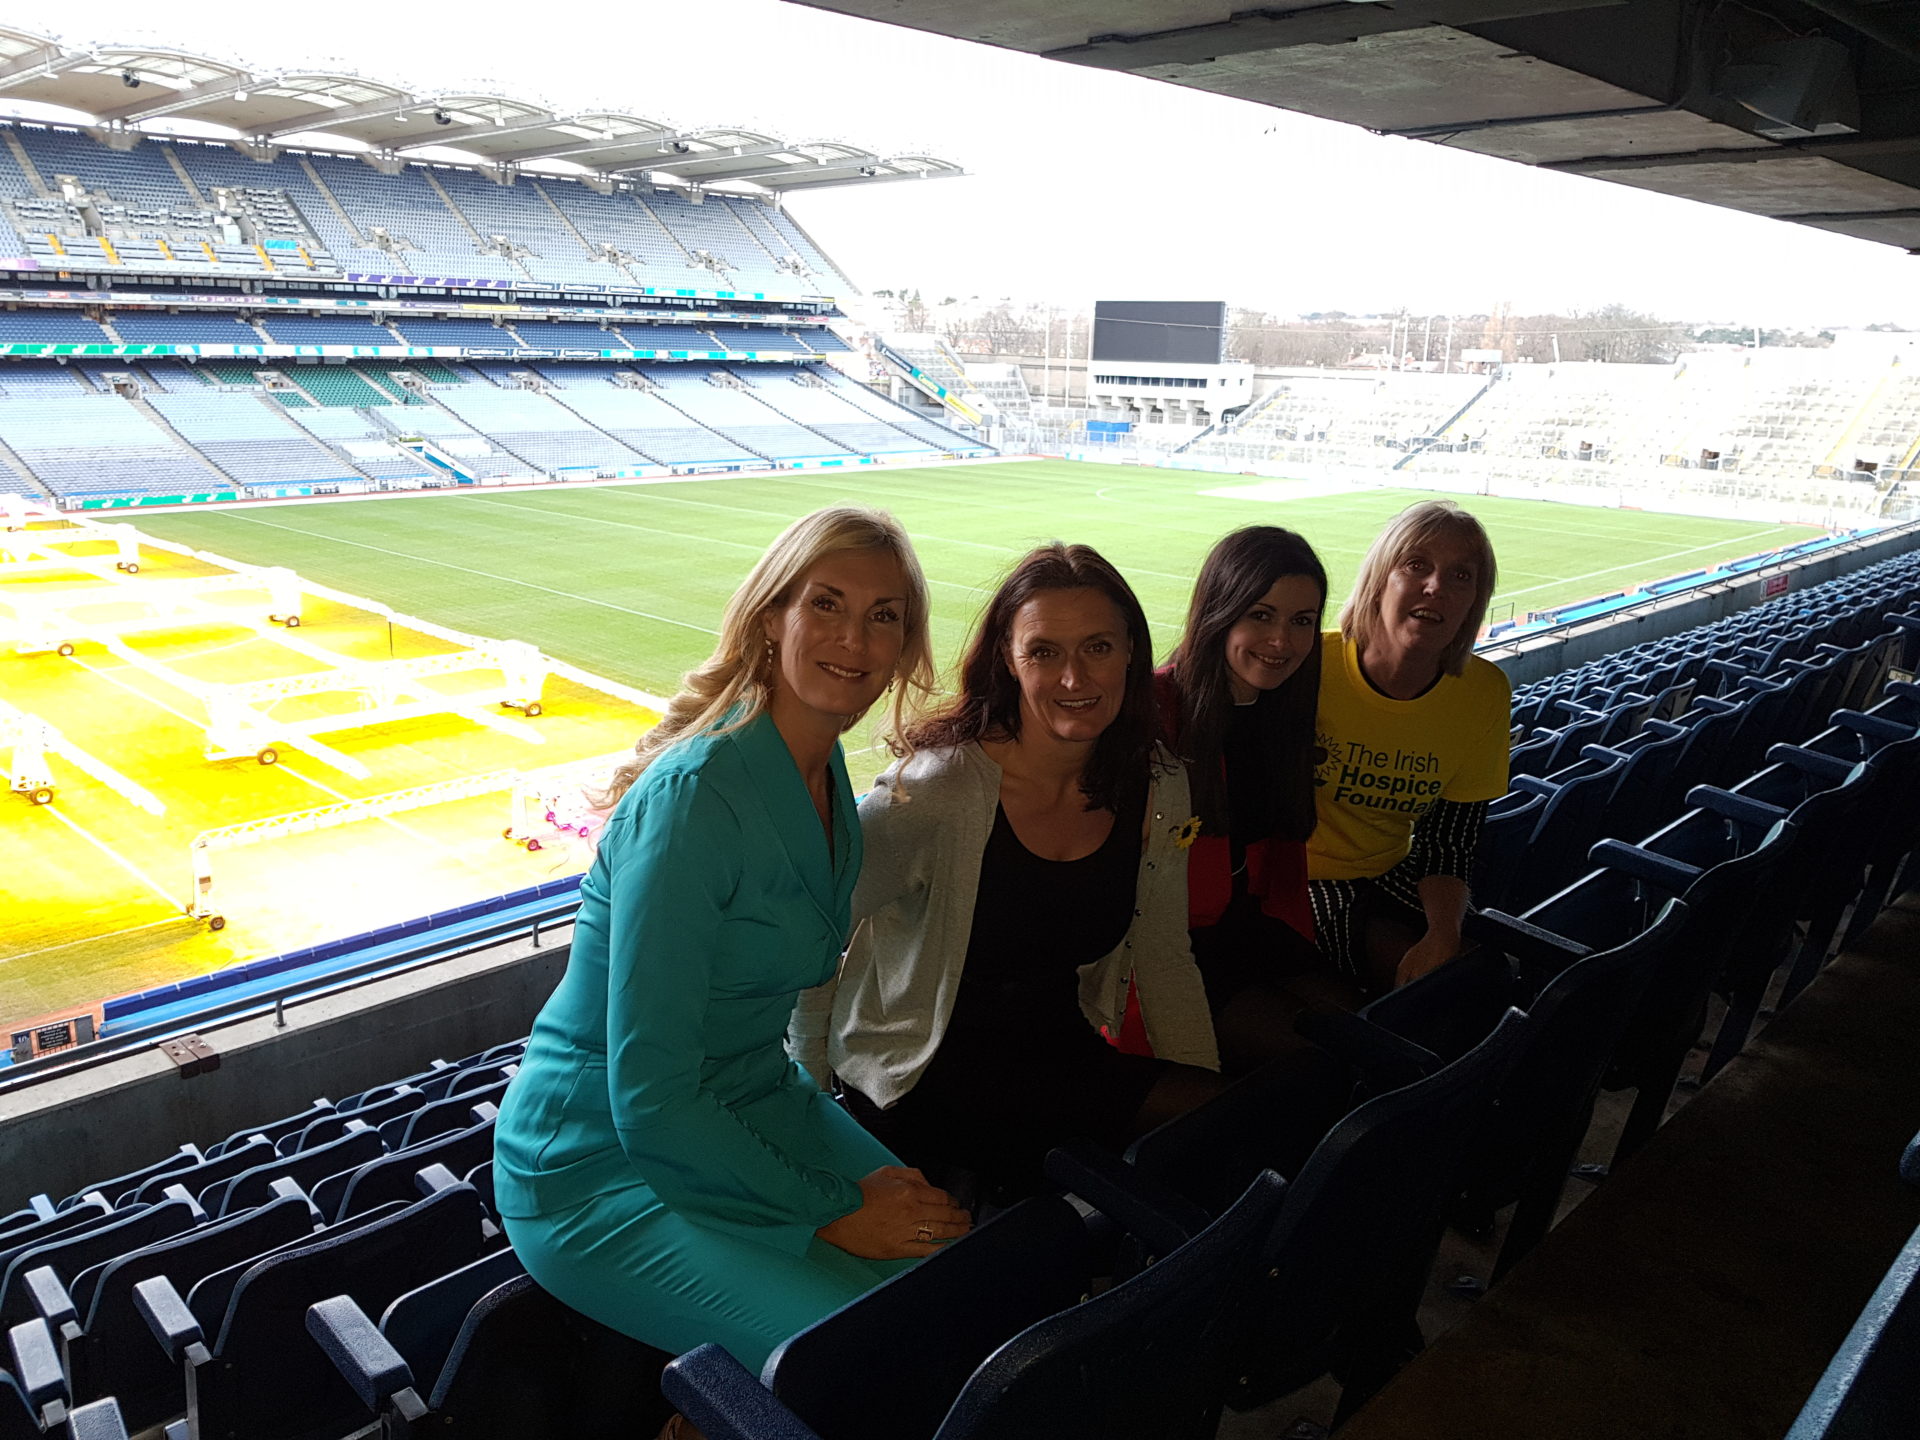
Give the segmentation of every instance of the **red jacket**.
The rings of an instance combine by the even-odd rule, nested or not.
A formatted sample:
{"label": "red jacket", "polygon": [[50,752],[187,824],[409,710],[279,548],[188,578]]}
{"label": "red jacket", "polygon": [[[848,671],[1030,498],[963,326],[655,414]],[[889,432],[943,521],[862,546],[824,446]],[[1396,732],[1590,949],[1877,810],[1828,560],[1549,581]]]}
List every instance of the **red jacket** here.
{"label": "red jacket", "polygon": [[[1269,839],[1247,846],[1246,857],[1248,892],[1258,899],[1264,914],[1283,921],[1308,940],[1315,936],[1308,896],[1306,846],[1300,842]],[[1205,929],[1219,922],[1231,899],[1233,882],[1231,848],[1228,834],[1202,831],[1188,852],[1189,929]],[[1164,742],[1177,753],[1181,753],[1179,731],[1182,712],[1179,693],[1170,669],[1163,668],[1154,674]],[[1215,762],[1224,769],[1224,758]]]}

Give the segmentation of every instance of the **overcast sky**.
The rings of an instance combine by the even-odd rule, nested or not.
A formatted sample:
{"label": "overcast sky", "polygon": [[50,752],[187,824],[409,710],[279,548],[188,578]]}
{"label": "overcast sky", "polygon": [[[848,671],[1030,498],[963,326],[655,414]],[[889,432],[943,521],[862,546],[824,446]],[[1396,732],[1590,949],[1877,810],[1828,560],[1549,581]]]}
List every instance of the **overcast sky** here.
{"label": "overcast sky", "polygon": [[334,56],[367,73],[429,90],[484,85],[570,109],[613,108],[686,126],[745,125],[790,139],[845,138],[881,153],[931,153],[966,166],[966,178],[858,187],[795,197],[790,208],[864,288],[916,286],[929,298],[1007,295],[1083,305],[1096,298],[1211,299],[1276,311],[1483,312],[1505,299],[1519,312],[1625,303],[1672,318],[1798,327],[1920,322],[1920,256],[1593,180],[1549,173],[1123,75],[1087,70],[767,0],[639,0],[620,7],[401,4],[332,0],[322,11],[212,0],[190,7],[157,7],[147,0],[90,0],[66,36],[73,41],[159,41],[278,67]]}

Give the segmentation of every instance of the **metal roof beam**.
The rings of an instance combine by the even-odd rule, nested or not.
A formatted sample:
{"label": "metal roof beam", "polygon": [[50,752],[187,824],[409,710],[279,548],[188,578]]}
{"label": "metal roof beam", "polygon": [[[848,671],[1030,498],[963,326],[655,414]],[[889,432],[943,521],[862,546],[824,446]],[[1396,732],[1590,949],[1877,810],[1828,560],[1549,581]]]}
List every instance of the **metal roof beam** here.
{"label": "metal roof beam", "polygon": [[463,140],[492,137],[503,137],[575,122],[569,117],[547,115],[543,118],[523,120],[502,125],[487,124],[449,127],[435,127],[438,133],[416,141],[392,146],[397,153],[438,145],[459,145]]}
{"label": "metal roof beam", "polygon": [[[356,105],[328,109],[318,108],[268,125],[256,132],[253,139],[272,140],[284,135],[390,117],[412,110],[434,108],[438,102],[428,97],[402,95]],[[340,77],[358,84],[368,83],[358,77]]]}
{"label": "metal roof beam", "polygon": [[705,151],[695,151],[687,154],[667,156],[643,168],[659,170],[670,169],[677,166],[711,163],[727,160],[756,158],[786,153],[801,153],[807,146],[839,142],[808,141],[791,143],[772,141],[760,145],[737,147],[718,147]]}
{"label": "metal roof beam", "polygon": [[1585,175],[1601,175],[1639,170],[1684,167],[1708,164],[1750,164],[1809,157],[1844,161],[1920,154],[1920,136],[1808,140],[1753,148],[1721,148],[1636,155],[1586,157],[1539,163],[1536,168]]}
{"label": "metal roof beam", "polygon": [[785,190],[831,188],[852,185],[869,185],[910,180],[914,181],[956,177],[967,173],[961,168],[906,171],[868,176],[860,175],[814,180],[804,178],[807,172],[788,172],[792,182],[785,185],[768,184],[770,189]]}
{"label": "metal roof beam", "polygon": [[[687,183],[699,184],[741,180],[758,180],[764,176],[791,175],[885,163],[879,156],[861,152],[824,161],[810,161],[802,165],[785,165],[775,169],[735,173],[722,172],[707,176],[674,176]],[[604,169],[598,172],[612,179],[634,174],[670,170],[673,165],[712,164],[733,158],[728,151],[713,151],[703,155],[697,154],[677,157],[661,162],[651,160],[642,164]],[[780,145],[765,153],[789,153],[794,147]],[[752,158],[757,151],[756,147],[739,158]]]}
{"label": "metal roof beam", "polygon": [[32,80],[53,76],[93,62],[92,54],[85,52],[66,52],[55,44],[22,55],[0,66],[0,90],[8,89]]}
{"label": "metal roof beam", "polygon": [[238,92],[260,88],[274,82],[245,75],[225,77],[177,91],[160,90],[147,100],[96,112],[96,118],[102,122],[135,122],[176,113],[203,103],[228,98]]}

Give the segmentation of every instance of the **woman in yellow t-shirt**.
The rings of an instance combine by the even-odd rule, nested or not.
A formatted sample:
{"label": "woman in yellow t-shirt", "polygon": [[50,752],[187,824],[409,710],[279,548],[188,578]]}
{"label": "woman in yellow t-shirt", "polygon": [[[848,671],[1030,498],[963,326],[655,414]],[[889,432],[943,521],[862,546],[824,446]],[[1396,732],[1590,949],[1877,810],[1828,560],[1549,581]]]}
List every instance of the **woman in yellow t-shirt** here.
{"label": "woman in yellow t-shirt", "polygon": [[1316,826],[1308,846],[1308,871],[1317,937],[1323,949],[1371,994],[1432,971],[1459,951],[1474,852],[1486,804],[1506,792],[1511,688],[1499,668],[1471,653],[1497,580],[1493,548],[1479,521],[1450,501],[1435,500],[1405,509],[1375,538],[1335,630],[1325,635],[1317,721]]}

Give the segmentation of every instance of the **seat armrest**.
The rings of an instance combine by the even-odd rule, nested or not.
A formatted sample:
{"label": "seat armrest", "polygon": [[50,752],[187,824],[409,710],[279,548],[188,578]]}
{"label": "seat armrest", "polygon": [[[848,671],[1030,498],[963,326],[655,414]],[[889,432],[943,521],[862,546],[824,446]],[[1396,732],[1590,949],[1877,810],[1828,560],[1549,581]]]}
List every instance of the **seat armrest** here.
{"label": "seat armrest", "polygon": [[1670,738],[1687,734],[1687,727],[1676,724],[1669,720],[1657,719],[1647,719],[1641,726],[1641,734],[1650,733],[1658,737]]}
{"label": "seat armrest", "polygon": [[1894,742],[1911,738],[1915,733],[1914,727],[1904,724],[1889,717],[1851,709],[1843,709],[1832,712],[1832,723],[1869,738],[1887,742]]}
{"label": "seat armrest", "polygon": [[405,1359],[350,1296],[340,1295],[313,1304],[306,1312],[305,1328],[369,1411],[379,1414],[391,1403],[408,1421],[421,1419],[427,1412],[414,1387],[414,1378]]}
{"label": "seat armrest", "polygon": [[1462,929],[1464,936],[1492,949],[1501,951],[1527,966],[1545,964],[1559,970],[1591,953],[1591,947],[1499,910],[1469,911],[1464,919]]}
{"label": "seat armrest", "polygon": [[818,1436],[720,1345],[709,1342],[673,1360],[660,1375],[665,1398],[709,1440],[821,1440]]}
{"label": "seat armrest", "polygon": [[57,1328],[68,1322],[77,1320],[77,1313],[69,1292],[52,1266],[40,1266],[26,1273],[24,1283],[36,1311],[51,1326]]}
{"label": "seat armrest", "polygon": [[414,1173],[415,1187],[424,1196],[431,1196],[462,1181],[445,1165],[437,1162],[423,1167]]}
{"label": "seat armrest", "polygon": [[208,1218],[207,1213],[185,1186],[177,1183],[164,1187],[162,1194],[164,1200],[185,1202],[189,1208],[189,1214],[194,1225],[204,1224]]}
{"label": "seat armrest", "polygon": [[51,1330],[44,1320],[35,1319],[12,1326],[7,1335],[16,1380],[36,1412],[44,1412],[49,1405],[58,1402],[63,1406],[71,1396]]}
{"label": "seat armrest", "polygon": [[1510,790],[1538,795],[1549,798],[1558,794],[1561,787],[1549,781],[1526,775],[1510,776],[1509,784]]}
{"label": "seat armrest", "polygon": [[1698,785],[1686,792],[1685,803],[1691,807],[1705,810],[1738,823],[1757,827],[1764,831],[1789,813],[1788,809],[1710,785]]}
{"label": "seat armrest", "polygon": [[296,1198],[306,1203],[311,1219],[316,1227],[323,1223],[324,1219],[306,1191],[292,1177],[282,1176],[270,1181],[270,1191],[277,1199]]}
{"label": "seat armrest", "polygon": [[1360,1071],[1369,1089],[1377,1093],[1410,1084],[1438,1071],[1444,1063],[1430,1050],[1354,1013],[1328,1009],[1304,1011],[1296,1020],[1295,1032]]}
{"label": "seat armrest", "polygon": [[1836,784],[1844,780],[1851,772],[1855,763],[1798,745],[1779,743],[1769,747],[1765,757],[1768,762],[1789,766],[1820,781]]}
{"label": "seat armrest", "polygon": [[1692,704],[1694,709],[1715,713],[1724,713],[1740,708],[1738,704],[1719,697],[1695,695]]}
{"label": "seat armrest", "polygon": [[198,1365],[209,1359],[202,1327],[168,1277],[161,1275],[138,1282],[134,1289],[134,1304],[171,1361]]}
{"label": "seat armrest", "polygon": [[1672,894],[1681,894],[1703,873],[1702,869],[1655,853],[1642,847],[1611,839],[1602,839],[1589,850],[1589,859],[1594,863],[1656,886]]}
{"label": "seat armrest", "polygon": [[127,1431],[117,1400],[107,1397],[76,1408],[69,1412],[67,1434],[68,1440],[127,1440]]}
{"label": "seat armrest", "polygon": [[1609,746],[1590,743],[1582,746],[1580,758],[1608,763],[1623,761],[1631,758],[1628,752]]}
{"label": "seat armrest", "polygon": [[1084,1142],[1072,1142],[1049,1152],[1045,1162],[1046,1176],[1120,1225],[1156,1255],[1167,1255],[1205,1228],[1211,1219],[1200,1207],[1137,1168]]}

